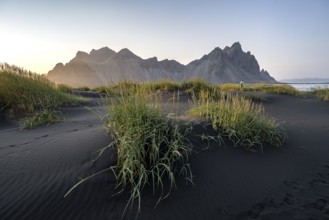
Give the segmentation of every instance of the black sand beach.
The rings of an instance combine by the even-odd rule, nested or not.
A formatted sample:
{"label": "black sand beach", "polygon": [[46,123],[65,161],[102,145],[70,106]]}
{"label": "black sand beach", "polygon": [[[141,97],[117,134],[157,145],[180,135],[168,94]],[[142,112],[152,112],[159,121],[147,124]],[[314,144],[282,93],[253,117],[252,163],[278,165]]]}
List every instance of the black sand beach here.
{"label": "black sand beach", "polygon": [[[143,192],[141,212],[137,219],[248,219],[329,219],[329,104],[313,97],[307,98],[300,98],[283,95],[266,95],[267,101],[264,105],[266,114],[277,119],[288,132],[289,141],[283,149],[274,149],[264,145],[264,153],[247,152],[241,149],[235,149],[212,143],[201,142],[197,136],[190,136],[194,149],[190,159],[195,185],[186,185],[184,179],[178,179],[176,189],[154,209],[158,197],[152,195],[151,189],[147,188]],[[1,117],[0,122],[0,219],[96,219],[100,220],[120,219],[126,203],[128,196],[123,194],[115,195],[115,179],[111,171],[99,175],[81,185],[64,199],[64,194],[82,177],[86,177],[115,163],[114,152],[107,151],[98,161],[92,162],[100,148],[108,145],[111,140],[104,130],[98,115],[80,105],[80,107],[64,108],[65,121],[56,124],[29,130],[20,131]],[[136,207],[128,211],[122,219],[135,219]],[[182,108],[187,108],[187,97],[182,96],[179,101]],[[89,107],[104,113],[106,108],[96,105]],[[203,128],[197,125],[192,134],[198,134]]]}

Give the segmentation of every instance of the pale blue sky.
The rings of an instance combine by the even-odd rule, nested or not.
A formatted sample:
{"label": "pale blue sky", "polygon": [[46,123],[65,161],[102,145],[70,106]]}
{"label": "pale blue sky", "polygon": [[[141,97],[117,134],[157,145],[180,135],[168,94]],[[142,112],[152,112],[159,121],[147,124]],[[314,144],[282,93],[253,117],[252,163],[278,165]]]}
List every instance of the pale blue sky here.
{"label": "pale blue sky", "polygon": [[97,49],[106,46],[116,51],[126,47],[143,58],[157,56],[159,60],[167,58],[186,64],[208,53],[217,46],[221,48],[232,45],[236,41],[240,42],[244,51],[251,51],[256,57],[261,67],[269,71],[276,79],[310,77],[329,77],[329,0],[216,0],[185,1],[173,0],[159,1],[141,0],[137,1],[121,0],[92,0],[69,1],[59,0],[55,1],[35,0],[26,1],[20,0],[0,0],[0,62],[7,62],[41,73],[46,73],[59,62],[67,63],[73,58],[78,50],[88,52],[92,49]]}

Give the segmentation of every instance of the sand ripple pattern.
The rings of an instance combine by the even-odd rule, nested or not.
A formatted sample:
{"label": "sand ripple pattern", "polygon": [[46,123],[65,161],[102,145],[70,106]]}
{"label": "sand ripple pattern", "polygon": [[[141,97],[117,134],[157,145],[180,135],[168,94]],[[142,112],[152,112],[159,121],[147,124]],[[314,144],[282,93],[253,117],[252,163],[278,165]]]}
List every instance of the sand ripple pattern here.
{"label": "sand ripple pattern", "polygon": [[[72,185],[77,182],[78,177],[84,177],[108,165],[108,160],[103,162],[93,163],[91,161],[95,156],[96,150],[101,148],[110,141],[99,121],[96,115],[88,113],[88,110],[82,110],[75,116],[79,118],[54,125],[38,128],[31,130],[19,131],[15,130],[0,134],[1,143],[0,148],[0,165],[1,169],[0,188],[0,219],[96,219],[100,211],[92,212],[90,206],[95,208],[98,201],[103,201],[104,197],[98,198],[93,196],[95,188],[103,188],[108,182],[113,180],[110,174],[104,175],[97,181],[91,181],[68,197],[64,198],[63,196]],[[82,117],[84,112],[88,114],[91,118]],[[80,210],[75,212],[71,210]]]}

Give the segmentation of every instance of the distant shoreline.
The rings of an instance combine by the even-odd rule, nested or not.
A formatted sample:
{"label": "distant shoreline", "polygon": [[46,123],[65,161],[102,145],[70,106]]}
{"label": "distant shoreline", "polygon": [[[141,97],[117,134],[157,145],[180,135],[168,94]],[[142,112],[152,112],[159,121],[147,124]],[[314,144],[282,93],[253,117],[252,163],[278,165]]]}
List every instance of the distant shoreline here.
{"label": "distant shoreline", "polygon": [[291,82],[287,83],[289,82],[278,82],[278,84],[329,84],[329,82],[322,82],[324,83],[320,82],[306,82],[308,83],[304,82],[306,83],[302,82],[295,82],[289,83]]}

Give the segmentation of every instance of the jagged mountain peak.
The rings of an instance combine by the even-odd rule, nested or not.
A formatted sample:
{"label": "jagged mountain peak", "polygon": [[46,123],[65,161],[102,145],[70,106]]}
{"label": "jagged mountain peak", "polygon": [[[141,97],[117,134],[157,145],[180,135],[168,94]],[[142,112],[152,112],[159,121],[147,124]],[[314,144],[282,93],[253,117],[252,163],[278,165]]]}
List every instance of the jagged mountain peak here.
{"label": "jagged mountain peak", "polygon": [[55,68],[63,68],[64,66],[64,64],[62,63],[57,63],[55,66]]}
{"label": "jagged mountain peak", "polygon": [[234,42],[231,47],[225,47],[223,51],[226,53],[230,61],[230,62],[246,71],[251,73],[255,73],[259,74],[260,72],[260,68],[258,63],[254,56],[248,51],[247,53],[243,51],[240,43],[238,42]]}
{"label": "jagged mountain peak", "polygon": [[223,53],[222,49],[218,48],[220,47],[216,47],[207,55],[206,56],[207,58],[218,59],[220,58],[218,57],[221,57]]}
{"label": "jagged mountain peak", "polygon": [[154,62],[158,62],[158,61],[157,57],[152,57],[145,60],[147,61]]}
{"label": "jagged mountain peak", "polygon": [[180,63],[175,60],[171,60],[165,59],[161,61],[160,60],[159,64],[161,67],[165,69],[171,73],[181,73],[183,70],[185,66],[186,65],[184,65]]}
{"label": "jagged mountain peak", "polygon": [[116,52],[107,47],[103,47],[99,49],[98,50],[92,49],[90,53],[90,59],[96,62],[102,62],[106,60],[112,56],[116,54]]}
{"label": "jagged mountain peak", "polygon": [[101,62],[116,54],[115,52],[107,47],[104,47],[97,50],[93,49],[91,51],[89,54],[83,51],[79,51],[77,52],[75,57],[70,61],[75,62]]}
{"label": "jagged mountain peak", "polygon": [[105,46],[106,47],[102,47],[98,49],[92,49],[90,53],[91,54],[95,53],[96,51],[96,53],[99,52],[111,52],[109,53],[115,52],[109,48]]}
{"label": "jagged mountain peak", "polygon": [[242,50],[242,46],[241,46],[240,42],[236,42],[232,44],[231,49],[235,49]]}
{"label": "jagged mountain peak", "polygon": [[73,63],[78,62],[85,62],[89,60],[89,54],[83,51],[79,51],[75,54],[77,55],[69,62],[75,62]]}
{"label": "jagged mountain peak", "polygon": [[159,62],[158,61],[157,57],[151,57],[153,58],[149,58],[145,60],[144,59],[142,66],[146,68],[155,68],[157,67]]}
{"label": "jagged mountain peak", "polygon": [[164,60],[159,61],[159,62],[164,64],[165,63],[169,63],[181,66],[185,66],[184,65],[175,60],[164,59]]}
{"label": "jagged mountain peak", "polygon": [[77,52],[75,57],[77,58],[81,58],[88,57],[89,54],[83,51],[79,51]]}
{"label": "jagged mountain peak", "polygon": [[236,54],[243,53],[244,53],[242,49],[242,47],[240,43],[238,42],[234,42],[236,43],[233,43],[231,47],[227,46],[225,47],[223,51],[228,55],[231,56],[236,56]]}
{"label": "jagged mountain peak", "polygon": [[138,57],[137,55],[132,52],[128,49],[126,48],[124,48],[122,49],[116,54],[122,57],[130,58],[134,58]]}

